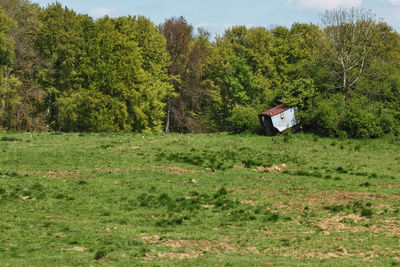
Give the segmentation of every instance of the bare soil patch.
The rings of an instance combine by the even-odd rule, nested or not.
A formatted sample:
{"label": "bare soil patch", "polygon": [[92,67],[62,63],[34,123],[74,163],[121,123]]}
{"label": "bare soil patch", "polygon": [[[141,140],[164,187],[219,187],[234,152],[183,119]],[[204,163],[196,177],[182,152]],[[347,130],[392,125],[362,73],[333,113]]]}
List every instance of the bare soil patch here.
{"label": "bare soil patch", "polygon": [[[149,260],[153,260],[158,258],[181,259],[193,259],[201,257],[206,253],[211,252],[218,253],[230,251],[239,251],[239,248],[234,241],[230,240],[230,238],[226,237],[216,240],[203,239],[199,240],[191,240],[175,239],[177,240],[167,239],[163,240],[157,235],[155,236],[149,236],[141,237],[141,239],[144,243],[157,244],[161,246],[171,248],[171,251],[165,252],[157,252],[149,253],[142,259]],[[256,248],[249,248],[242,251],[242,254],[256,253]]]}
{"label": "bare soil patch", "polygon": [[104,173],[124,173],[133,171],[137,171],[141,169],[135,168],[130,169],[125,168],[121,168],[103,167],[99,167],[94,170],[96,171]]}
{"label": "bare soil patch", "polygon": [[46,177],[51,179],[62,178],[70,178],[74,179],[87,178],[80,173],[82,172],[78,170],[76,171],[66,171],[68,170],[62,171],[58,171],[50,170],[46,173]]}
{"label": "bare soil patch", "polygon": [[347,223],[346,224],[346,220],[350,220],[354,222],[356,224],[360,221],[364,220],[368,220],[356,214],[350,214],[348,215],[337,215],[332,217],[326,218],[320,220],[313,225],[315,225],[324,230],[330,230],[338,232],[348,231],[353,232],[361,232],[368,231],[368,228],[363,226],[351,225]]}
{"label": "bare soil patch", "polygon": [[72,251],[83,252],[87,250],[87,248],[81,247],[75,247],[71,248],[65,248],[60,250],[67,251]]}
{"label": "bare soil patch", "polygon": [[399,188],[400,186],[399,184],[379,184],[381,185],[377,185],[374,187],[379,188]]}
{"label": "bare soil patch", "polygon": [[183,168],[176,166],[171,166],[165,165],[167,166],[153,166],[153,168],[158,169],[163,169],[167,171],[168,173],[180,175],[186,174],[203,173],[205,172],[202,170],[198,170]]}
{"label": "bare soil patch", "polygon": [[356,201],[365,202],[371,200],[385,201],[390,200],[400,200],[400,196],[391,194],[387,195],[366,193],[367,192],[354,192],[343,190],[332,190],[330,191],[321,191],[310,194],[305,194],[302,198],[306,199],[306,204],[313,206],[337,205],[341,205],[346,204],[351,201]]}
{"label": "bare soil patch", "polygon": [[284,163],[282,164],[280,164],[274,165],[270,167],[266,167],[260,166],[255,169],[254,170],[254,171],[261,172],[278,172],[280,173],[286,170],[287,168],[286,164]]}

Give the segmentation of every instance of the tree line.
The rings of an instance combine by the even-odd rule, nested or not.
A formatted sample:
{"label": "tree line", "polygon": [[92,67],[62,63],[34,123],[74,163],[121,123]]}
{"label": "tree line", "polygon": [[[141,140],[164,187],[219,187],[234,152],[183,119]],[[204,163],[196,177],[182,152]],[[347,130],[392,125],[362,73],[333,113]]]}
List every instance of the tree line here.
{"label": "tree line", "polygon": [[0,0],[0,129],[26,131],[119,132],[123,131],[199,133],[224,131],[239,132],[256,132],[260,129],[257,114],[279,103],[298,106],[303,130],[330,136],[361,138],[372,138],[390,134],[400,135],[400,36],[392,27],[377,19],[371,11],[356,9],[338,9],[327,11],[322,17],[320,25],[295,23],[290,28],[279,26],[273,28],[234,26],[212,40],[210,34],[203,29],[196,29],[183,17],[167,19],[162,25],[156,25],[144,16],[131,16],[112,18],[106,16],[96,20],[56,3],[43,8],[27,0]]}

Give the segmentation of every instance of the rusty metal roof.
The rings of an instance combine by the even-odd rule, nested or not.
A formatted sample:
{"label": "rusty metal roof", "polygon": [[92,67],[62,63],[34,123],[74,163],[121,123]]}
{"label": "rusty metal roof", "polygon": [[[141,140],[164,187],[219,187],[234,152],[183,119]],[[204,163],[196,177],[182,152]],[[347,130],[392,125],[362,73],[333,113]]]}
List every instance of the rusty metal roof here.
{"label": "rusty metal roof", "polygon": [[260,114],[265,115],[266,115],[271,117],[281,113],[293,107],[288,106],[285,104],[281,104],[277,106],[266,111]]}

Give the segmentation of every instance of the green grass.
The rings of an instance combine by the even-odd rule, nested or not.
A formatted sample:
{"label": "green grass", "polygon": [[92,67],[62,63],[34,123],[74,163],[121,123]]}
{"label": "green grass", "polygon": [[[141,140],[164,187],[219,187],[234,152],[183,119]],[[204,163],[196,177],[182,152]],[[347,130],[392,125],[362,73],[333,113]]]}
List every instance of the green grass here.
{"label": "green grass", "polygon": [[80,265],[153,266],[218,266],[222,265],[245,266],[388,266],[400,264],[399,240],[400,236],[400,190],[400,142],[394,138],[375,140],[340,140],[301,134],[285,137],[217,134],[207,135],[184,135],[17,133],[0,133],[0,266],[46,266],[51,265],[74,266]]}

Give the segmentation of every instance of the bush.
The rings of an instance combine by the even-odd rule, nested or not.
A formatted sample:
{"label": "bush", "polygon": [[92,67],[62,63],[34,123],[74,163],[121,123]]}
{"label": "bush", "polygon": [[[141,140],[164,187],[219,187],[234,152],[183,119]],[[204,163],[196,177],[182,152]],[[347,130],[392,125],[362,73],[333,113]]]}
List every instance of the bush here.
{"label": "bush", "polygon": [[315,133],[317,133],[329,136],[340,137],[344,137],[348,134],[340,128],[340,123],[344,117],[345,103],[342,95],[336,94],[338,95],[333,95],[328,99],[320,97],[316,98],[314,103],[309,110],[301,111],[299,114],[305,128],[305,129]]}
{"label": "bush", "polygon": [[314,83],[312,79],[305,79],[301,78],[295,80],[290,83],[286,83],[282,92],[283,96],[281,98],[281,102],[291,106],[297,106],[301,109],[307,106],[310,101],[315,97],[315,87]]}
{"label": "bush", "polygon": [[59,127],[64,131],[83,132],[105,132],[126,131],[130,129],[127,123],[128,115],[125,104],[111,97],[96,91],[87,91],[83,90],[72,93],[70,96],[61,98],[56,102],[59,109],[58,116]]}
{"label": "bush", "polygon": [[314,103],[309,110],[304,110],[299,113],[305,129],[316,133],[336,137],[348,137],[361,139],[372,138],[377,138],[390,133],[397,135],[400,133],[400,113],[392,109],[385,109],[383,104],[369,101],[366,97],[361,96],[344,98],[342,94],[330,95],[329,98],[316,98]]}
{"label": "bush", "polygon": [[386,134],[393,134],[399,137],[400,133],[400,112],[392,109],[388,109],[384,108],[380,110],[379,119],[379,123],[383,132]]}
{"label": "bush", "polygon": [[260,124],[258,118],[258,112],[254,109],[255,108],[238,105],[233,108],[232,115],[228,120],[231,124],[230,129],[231,132],[236,133],[242,133],[247,132],[252,133],[256,133],[260,132]]}
{"label": "bush", "polygon": [[355,138],[363,139],[368,138],[376,138],[382,136],[383,132],[381,127],[379,123],[378,117],[373,113],[373,107],[369,105],[367,99],[360,97],[354,98],[347,102],[345,115],[341,124],[342,129],[347,132],[348,136]]}

